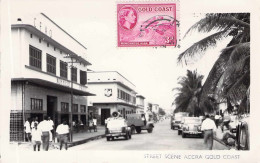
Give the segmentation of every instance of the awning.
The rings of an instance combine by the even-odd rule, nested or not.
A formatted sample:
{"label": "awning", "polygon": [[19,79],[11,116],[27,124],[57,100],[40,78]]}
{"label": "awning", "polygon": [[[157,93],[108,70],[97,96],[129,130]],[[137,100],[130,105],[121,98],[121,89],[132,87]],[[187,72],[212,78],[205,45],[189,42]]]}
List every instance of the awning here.
{"label": "awning", "polygon": [[13,78],[12,81],[22,81],[30,83],[43,87],[50,89],[52,89],[68,93],[71,93],[71,89],[73,93],[73,95],[84,96],[95,96],[95,94],[89,92],[76,89],[57,84],[52,82],[40,79],[34,78]]}

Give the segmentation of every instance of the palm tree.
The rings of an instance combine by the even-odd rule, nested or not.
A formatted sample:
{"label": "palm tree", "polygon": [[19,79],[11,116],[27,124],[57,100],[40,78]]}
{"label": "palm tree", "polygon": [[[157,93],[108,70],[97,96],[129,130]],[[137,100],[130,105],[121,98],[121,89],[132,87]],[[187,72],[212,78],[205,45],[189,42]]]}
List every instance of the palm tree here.
{"label": "palm tree", "polygon": [[179,91],[178,92],[174,101],[174,103],[176,106],[175,112],[180,112],[180,111],[184,112],[188,112],[192,115],[197,116],[201,115],[202,111],[200,110],[198,105],[200,92],[201,92],[202,82],[203,76],[198,74],[196,70],[194,71],[187,70],[187,75],[179,78],[178,80],[179,80],[178,84],[180,84],[180,87],[172,89],[175,90]]}
{"label": "palm tree", "polygon": [[179,55],[178,59],[178,63],[187,62],[195,57],[202,56],[207,48],[211,47],[215,47],[217,42],[226,37],[231,37],[231,40],[226,47],[222,51],[212,68],[203,86],[200,98],[200,105],[204,105],[205,101],[209,100],[209,95],[213,95],[213,98],[219,102],[226,102],[234,104],[242,104],[247,101],[247,93],[249,89],[250,85],[250,13],[222,13],[220,14],[206,14],[205,17],[196,23],[188,30],[186,34],[196,30],[199,32],[210,32],[215,31],[215,33],[195,43],[185,51]]}

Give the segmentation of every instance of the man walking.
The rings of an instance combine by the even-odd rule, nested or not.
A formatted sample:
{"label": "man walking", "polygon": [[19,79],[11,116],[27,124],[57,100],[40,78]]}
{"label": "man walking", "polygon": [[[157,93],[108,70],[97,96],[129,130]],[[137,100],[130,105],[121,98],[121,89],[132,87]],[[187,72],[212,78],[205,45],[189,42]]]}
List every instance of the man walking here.
{"label": "man walking", "polygon": [[26,141],[30,142],[31,140],[31,131],[30,122],[30,118],[27,118],[27,120],[24,125],[25,135],[26,133],[26,138],[27,140]]}
{"label": "man walking", "polygon": [[57,136],[59,140],[60,146],[60,151],[62,148],[64,142],[65,145],[65,149],[67,150],[68,137],[69,133],[69,126],[67,124],[66,120],[63,120],[63,123],[58,126],[56,130]]}
{"label": "man walking", "polygon": [[50,126],[48,120],[48,115],[47,117],[45,114],[44,119],[43,121],[39,123],[38,128],[42,133],[42,138],[43,150],[48,151],[49,146],[50,132],[52,128]]}
{"label": "man walking", "polygon": [[95,116],[93,118],[93,124],[94,132],[97,132],[97,120]]}
{"label": "man walking", "polygon": [[50,126],[51,130],[50,134],[49,141],[52,142],[52,140],[56,140],[54,138],[54,122],[52,121],[50,115],[48,118],[48,122]]}
{"label": "man walking", "polygon": [[202,123],[201,130],[204,131],[204,143],[210,151],[211,149],[212,151],[213,143],[213,136],[215,135],[216,131],[216,127],[215,123],[211,118],[210,120],[209,115],[206,115],[205,118],[206,118]]}

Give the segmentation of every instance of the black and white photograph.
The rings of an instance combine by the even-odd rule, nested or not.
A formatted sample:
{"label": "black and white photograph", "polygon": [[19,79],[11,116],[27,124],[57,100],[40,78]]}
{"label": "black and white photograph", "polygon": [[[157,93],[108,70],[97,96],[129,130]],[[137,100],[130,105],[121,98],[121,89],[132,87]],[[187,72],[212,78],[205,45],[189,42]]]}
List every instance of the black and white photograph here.
{"label": "black and white photograph", "polygon": [[0,0],[0,38],[0,104],[1,108],[0,157],[0,162],[6,163],[40,162],[61,162],[65,163],[92,162],[108,163],[123,162],[248,162],[256,163],[260,161],[260,157],[257,151],[260,147],[259,134],[259,118],[258,99],[260,91],[259,78],[258,48],[260,23],[260,3],[255,0],[220,1],[186,0],[134,0],[128,1],[106,0]]}

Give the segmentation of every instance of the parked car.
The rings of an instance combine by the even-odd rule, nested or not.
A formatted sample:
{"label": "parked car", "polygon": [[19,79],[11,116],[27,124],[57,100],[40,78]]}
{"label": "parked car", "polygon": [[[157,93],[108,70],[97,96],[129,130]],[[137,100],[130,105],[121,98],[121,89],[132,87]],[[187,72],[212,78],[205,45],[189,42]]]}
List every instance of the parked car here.
{"label": "parked car", "polygon": [[189,113],[185,112],[177,112],[179,113],[175,113],[171,123],[171,129],[180,129],[181,125],[181,122],[183,117],[187,117]]}
{"label": "parked car", "polygon": [[250,150],[250,140],[249,123],[249,116],[244,118],[240,120],[239,119],[239,123],[237,127],[236,138],[237,136],[236,144],[236,148],[239,150]]}
{"label": "parked car", "polygon": [[114,140],[114,138],[124,137],[126,140],[131,139],[131,128],[127,126],[127,123],[125,119],[116,115],[115,117],[112,117],[107,120],[106,128],[105,132],[107,140],[107,141]]}
{"label": "parked car", "polygon": [[230,120],[229,127],[228,127],[231,133],[235,133],[238,125],[239,124],[238,117],[239,116],[234,115],[232,116],[230,116]]}
{"label": "parked car", "polygon": [[182,137],[185,138],[187,134],[188,135],[200,135],[198,136],[203,137],[203,133],[201,129],[202,120],[198,117],[186,117],[183,119],[182,130]]}

